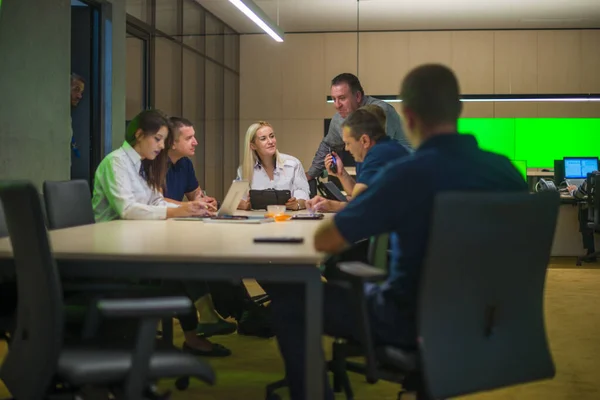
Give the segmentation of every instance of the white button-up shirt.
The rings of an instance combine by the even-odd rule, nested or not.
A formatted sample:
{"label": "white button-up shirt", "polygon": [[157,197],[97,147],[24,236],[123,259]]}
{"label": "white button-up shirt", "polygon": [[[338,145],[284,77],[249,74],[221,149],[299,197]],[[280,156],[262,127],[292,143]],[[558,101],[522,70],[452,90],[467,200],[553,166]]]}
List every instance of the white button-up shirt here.
{"label": "white button-up shirt", "polygon": [[[259,161],[255,165],[251,185],[251,190],[263,190],[268,189],[285,190],[289,190],[296,199],[303,200],[310,200],[309,192],[310,193],[309,185],[301,162],[296,158],[287,154],[279,153],[280,159],[282,163],[277,162],[275,167],[273,180],[271,180]],[[241,166],[238,170],[238,175],[237,179],[240,180],[242,175]]]}
{"label": "white button-up shirt", "polygon": [[168,207],[178,207],[176,205],[166,202],[161,193],[151,188],[140,174],[141,156],[125,141],[122,147],[112,152],[103,159],[96,170],[92,203],[94,211],[95,221],[100,222],[109,221],[117,219],[136,219],[140,220],[161,219],[166,219]]}

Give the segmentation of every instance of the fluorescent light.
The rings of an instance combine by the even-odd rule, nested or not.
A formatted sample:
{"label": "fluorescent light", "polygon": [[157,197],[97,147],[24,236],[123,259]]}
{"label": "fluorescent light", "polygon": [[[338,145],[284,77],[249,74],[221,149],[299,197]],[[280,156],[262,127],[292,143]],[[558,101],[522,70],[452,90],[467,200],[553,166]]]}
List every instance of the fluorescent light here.
{"label": "fluorescent light", "polygon": [[[461,96],[460,101],[465,102],[600,102],[600,94],[540,94],[529,95],[524,94],[522,95],[465,95]],[[393,95],[373,95],[374,98],[390,103],[400,103],[402,100]],[[327,103],[334,103],[330,96],[327,96]]]}
{"label": "fluorescent light", "polygon": [[251,0],[228,0],[234,5],[262,29],[277,42],[283,42],[284,32],[276,24],[272,23],[266,14]]}
{"label": "fluorescent light", "polygon": [[492,97],[488,99],[473,99],[465,98],[460,100],[463,102],[596,102],[600,101],[600,98],[590,98],[586,97],[572,98],[534,98],[536,97],[528,98],[494,98]]}

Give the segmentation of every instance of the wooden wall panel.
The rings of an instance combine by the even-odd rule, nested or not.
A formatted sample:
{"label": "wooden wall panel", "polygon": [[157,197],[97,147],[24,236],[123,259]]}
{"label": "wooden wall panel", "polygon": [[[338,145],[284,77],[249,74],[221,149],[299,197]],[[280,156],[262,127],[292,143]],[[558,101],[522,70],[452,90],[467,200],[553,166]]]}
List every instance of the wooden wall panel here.
{"label": "wooden wall panel", "polygon": [[494,34],[494,83],[495,93],[500,94],[524,94],[537,93],[538,89],[537,83],[538,67],[538,54],[537,50],[538,36],[536,31],[496,31]]}
{"label": "wooden wall panel", "polygon": [[265,35],[241,35],[240,42],[240,119],[268,119],[279,118],[283,113],[282,104],[283,70],[281,60],[285,43],[278,43]]}
{"label": "wooden wall panel", "polygon": [[580,32],[581,36],[581,54],[582,58],[581,63],[581,72],[582,92],[595,93],[600,93],[600,30],[585,30]]}
{"label": "wooden wall panel", "polygon": [[494,102],[494,118],[535,118],[538,116],[538,112],[537,103],[521,102]]}
{"label": "wooden wall panel", "polygon": [[452,61],[451,65],[460,82],[461,92],[465,94],[481,94],[494,93],[494,33],[491,31],[483,31],[479,32],[469,31],[464,31],[460,32],[452,32]]}
{"label": "wooden wall panel", "polygon": [[286,37],[285,45],[281,50],[282,79],[279,91],[282,103],[281,118],[286,119],[310,119],[320,114],[326,100],[323,95],[322,81],[320,77],[324,76],[325,63],[323,34],[305,34],[303,35],[291,35]]}
{"label": "wooden wall panel", "polygon": [[427,63],[441,63],[447,65],[451,65],[452,61],[452,32],[409,32],[409,66],[411,69],[419,65]]}
{"label": "wooden wall panel", "polygon": [[582,88],[581,65],[582,60],[581,49],[581,31],[538,31],[538,93],[579,93]]}
{"label": "wooden wall panel", "polygon": [[359,44],[360,54],[359,70],[361,82],[367,94],[395,94],[399,93],[401,81],[409,70],[409,33],[399,32],[385,32],[383,33],[373,32],[361,34]]}

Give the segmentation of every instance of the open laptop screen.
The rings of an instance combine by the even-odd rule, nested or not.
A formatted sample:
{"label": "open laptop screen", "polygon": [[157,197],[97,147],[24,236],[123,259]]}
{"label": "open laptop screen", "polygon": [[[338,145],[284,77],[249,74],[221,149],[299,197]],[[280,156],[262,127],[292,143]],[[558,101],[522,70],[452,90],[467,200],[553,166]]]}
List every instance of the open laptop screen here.
{"label": "open laptop screen", "polygon": [[598,157],[564,157],[565,179],[585,179],[587,176],[587,174],[598,170]]}

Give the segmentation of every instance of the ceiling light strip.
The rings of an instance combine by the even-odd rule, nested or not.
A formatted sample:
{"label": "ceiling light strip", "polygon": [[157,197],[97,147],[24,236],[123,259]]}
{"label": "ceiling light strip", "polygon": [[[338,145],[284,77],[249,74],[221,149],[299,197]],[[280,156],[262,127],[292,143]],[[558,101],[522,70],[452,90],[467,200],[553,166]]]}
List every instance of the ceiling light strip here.
{"label": "ceiling light strip", "polygon": [[[544,95],[537,94],[535,95],[463,95],[460,100],[463,102],[600,102],[600,94],[552,94]],[[375,95],[371,96],[389,103],[398,103],[403,101],[396,96],[390,95]],[[333,103],[331,96],[327,96],[327,103]]]}
{"label": "ceiling light strip", "polygon": [[228,0],[234,5],[251,20],[262,29],[277,42],[283,42],[284,32],[277,24],[273,23],[260,7],[259,7],[251,0]]}

